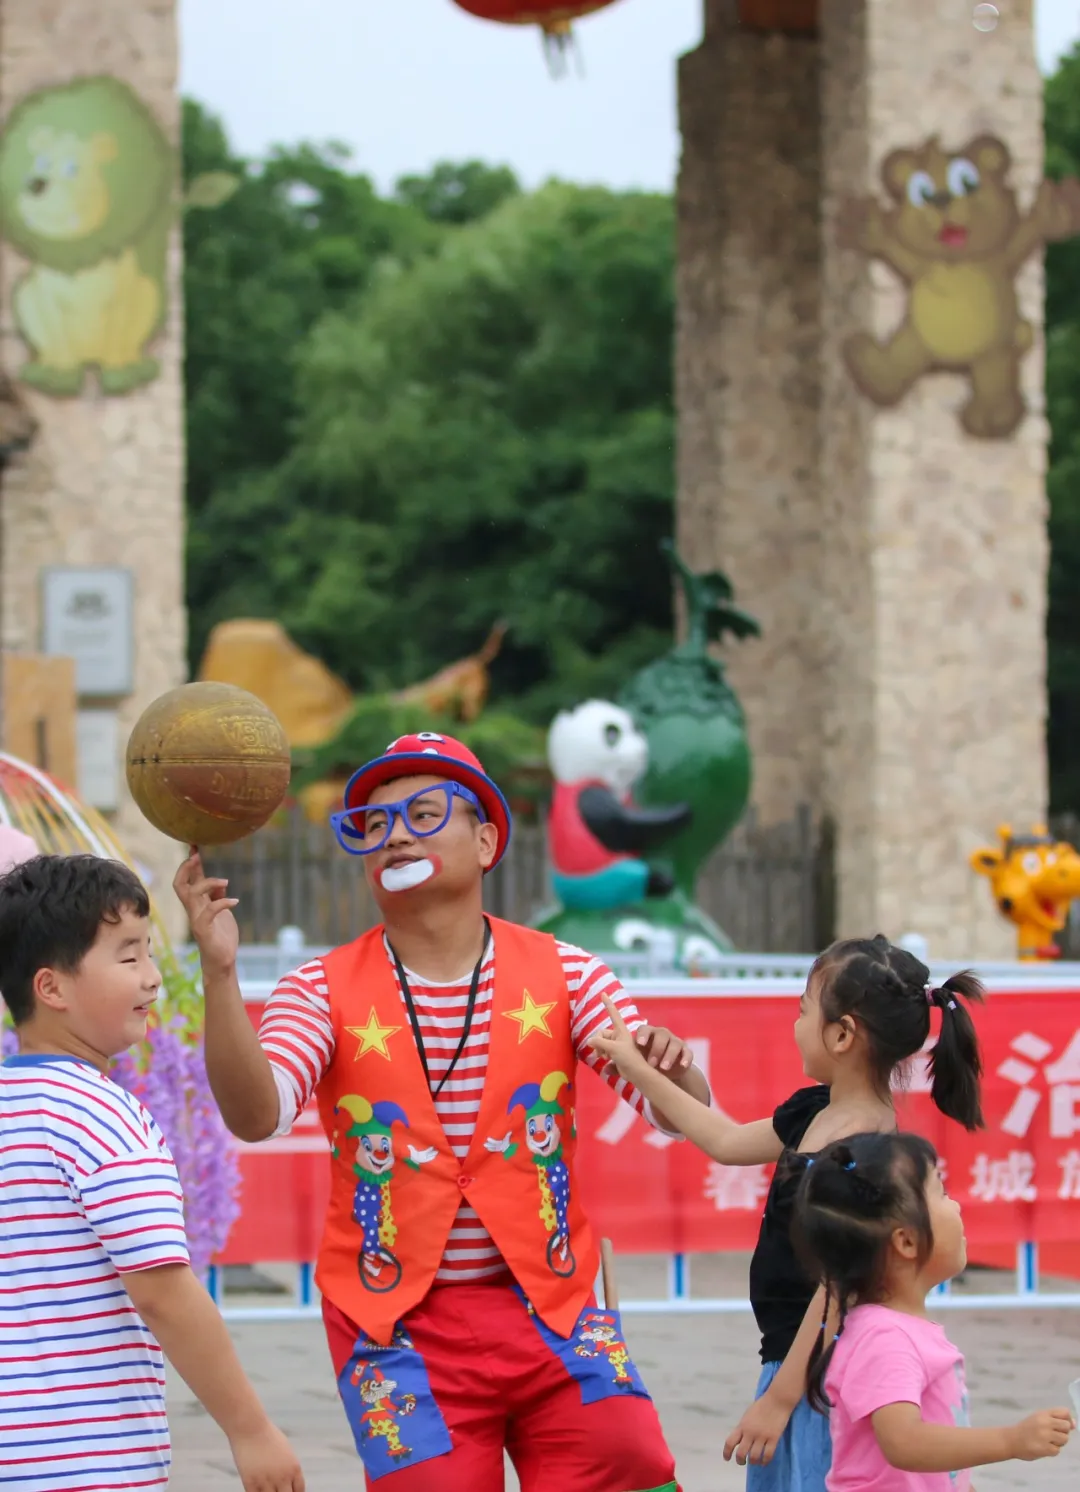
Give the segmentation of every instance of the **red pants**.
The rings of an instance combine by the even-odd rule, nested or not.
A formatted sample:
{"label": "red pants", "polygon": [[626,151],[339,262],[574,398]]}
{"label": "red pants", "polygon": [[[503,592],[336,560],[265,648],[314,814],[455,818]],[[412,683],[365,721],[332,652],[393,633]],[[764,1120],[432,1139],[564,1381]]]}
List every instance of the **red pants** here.
{"label": "red pants", "polygon": [[[366,1485],[375,1492],[504,1492],[504,1449],[515,1466],[523,1492],[678,1492],[673,1458],[664,1441],[656,1410],[648,1398],[615,1387],[609,1395],[584,1404],[583,1390],[511,1285],[500,1283],[438,1286],[401,1322],[403,1350],[383,1354],[367,1349],[357,1328],[328,1301],[322,1305],[332,1360],[349,1418],[369,1471]],[[583,1342],[585,1350],[567,1359],[573,1366],[600,1361],[596,1335]],[[625,1384],[636,1370],[619,1356],[615,1373]]]}

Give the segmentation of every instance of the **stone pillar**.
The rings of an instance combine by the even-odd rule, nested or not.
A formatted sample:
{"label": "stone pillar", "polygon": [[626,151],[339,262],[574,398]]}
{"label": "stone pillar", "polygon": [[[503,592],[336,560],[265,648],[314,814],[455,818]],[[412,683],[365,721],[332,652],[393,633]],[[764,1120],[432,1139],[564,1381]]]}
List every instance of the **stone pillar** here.
{"label": "stone pillar", "polygon": [[707,0],[705,40],[680,65],[680,101],[683,153],[678,189],[678,307],[676,369],[678,412],[678,539],[681,552],[698,570],[716,566],[730,573],[739,602],[759,618],[764,638],[726,649],[730,677],[746,709],[755,767],[754,803],[767,821],[791,817],[798,805],[820,801],[822,691],[816,618],[819,606],[819,178],[818,42],[814,38],[741,30],[732,0]]}
{"label": "stone pillar", "polygon": [[[823,175],[822,252],[821,601],[825,635],[824,783],[820,803],[836,820],[839,933],[919,931],[934,955],[954,959],[1011,955],[1015,941],[967,858],[1002,819],[1024,828],[1045,815],[1047,801],[1045,631],[1047,557],[1041,263],[1030,262],[1018,279],[1022,314],[1037,328],[1037,345],[1022,363],[1028,414],[1011,439],[978,441],[965,434],[956,417],[968,391],[959,375],[926,376],[892,409],[883,411],[858,394],[840,360],[841,340],[860,326],[886,336],[901,319],[906,296],[891,271],[837,245],[836,212],[843,197],[882,194],[879,171],[886,154],[937,134],[948,151],[986,131],[1008,144],[1022,210],[1029,205],[1043,173],[1042,85],[1035,61],[1030,0],[1002,8],[997,30],[986,35],[973,28],[970,6],[943,7],[934,0],[821,0]],[[741,559],[732,555],[732,574],[741,581]]]}
{"label": "stone pillar", "polygon": [[[183,430],[181,253],[179,229],[174,225],[168,252],[168,321],[150,350],[162,367],[156,380],[128,394],[105,396],[92,376],[76,398],[53,397],[18,386],[39,426],[32,448],[4,473],[0,510],[2,525],[2,646],[33,653],[41,642],[41,573],[46,565],[124,566],[134,573],[134,692],[112,702],[118,712],[120,753],[134,721],[152,698],[186,678],[183,588]],[[151,110],[172,143],[180,143],[175,0],[4,0],[0,14],[0,106],[4,119],[27,93],[82,77],[107,75],[127,83]],[[150,870],[163,911],[175,922],[169,884],[179,848],[152,831],[126,796],[113,825],[131,854]],[[14,324],[10,291],[27,264],[6,243],[0,253],[0,365],[14,380],[29,354]]]}
{"label": "stone pillar", "polygon": [[1046,426],[1042,390],[1042,271],[1036,258],[1018,280],[1022,313],[1036,329],[1036,345],[1021,365],[1028,415],[1007,440],[973,440],[958,424],[967,384],[958,374],[924,377],[894,409],[883,410],[858,393],[841,359],[842,341],[860,327],[885,337],[902,318],[906,293],[889,269],[837,245],[838,210],[844,198],[881,194],[880,167],[888,152],[938,135],[950,151],[985,131],[1007,143],[1022,210],[1030,204],[1042,172],[1042,85],[1035,62],[1030,0],[1003,9],[995,32],[976,31],[969,7],[943,8],[933,0],[821,0],[817,39],[741,29],[733,0],[706,0],[706,39],[682,64],[680,84],[684,152],[679,187],[679,315],[677,341],[680,545],[695,566],[720,565],[766,628],[764,641],[728,649],[730,674],[747,710],[756,768],[755,803],[766,820],[786,817],[803,801],[835,827],[838,933],[920,931],[935,955],[959,959],[1009,955],[1015,944],[968,856],[1004,820],[1025,828],[1045,815]]}

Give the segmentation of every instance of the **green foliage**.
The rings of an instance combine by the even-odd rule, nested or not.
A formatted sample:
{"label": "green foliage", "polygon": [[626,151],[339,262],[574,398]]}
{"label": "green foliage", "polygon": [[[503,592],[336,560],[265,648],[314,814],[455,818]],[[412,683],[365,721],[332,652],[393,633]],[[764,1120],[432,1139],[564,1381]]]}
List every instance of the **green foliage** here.
{"label": "green foliage", "polygon": [[444,163],[437,165],[429,175],[411,175],[400,178],[396,187],[396,199],[418,209],[432,222],[459,225],[478,220],[486,216],[504,200],[519,193],[520,187],[514,173],[507,167],[492,168],[480,162],[472,161],[459,165]]}
{"label": "green foliage", "polygon": [[670,616],[669,582],[656,558],[656,544],[670,526],[672,494],[671,327],[671,207],[666,200],[555,186],[507,201],[488,218],[449,237],[437,254],[379,276],[356,309],[324,319],[305,348],[301,378],[302,417],[291,475],[303,495],[304,526],[323,529],[322,551],[300,587],[298,548],[290,544],[288,585],[275,598],[293,635],[362,688],[421,678],[438,663],[473,650],[500,613],[510,621],[510,639],[494,670],[502,690],[549,709],[544,687],[554,676],[558,645],[573,641],[580,680],[608,694],[619,680],[627,651],[649,657],[666,638]]}
{"label": "green foliage", "polygon": [[349,773],[361,764],[382,754],[391,740],[421,731],[442,731],[464,741],[482,761],[488,773],[516,798],[537,801],[548,785],[544,730],[521,721],[516,715],[496,710],[486,710],[476,722],[463,724],[414,704],[402,704],[385,695],[361,697],[333,740],[315,750],[296,755],[292,785],[294,793],[315,782]]}
{"label": "green foliage", "polygon": [[471,163],[401,180],[394,201],[383,201],[334,149],[278,151],[258,173],[233,157],[219,125],[190,103],[185,111],[185,173],[241,172],[240,189],[214,213],[188,217],[189,588],[194,663],[214,622],[235,615],[271,616],[361,692],[385,695],[478,648],[496,618],[506,615],[511,633],[493,668],[495,698],[539,721],[572,698],[613,694],[628,675],[671,642],[671,583],[656,546],[671,529],[673,489],[673,208],[668,198],[554,184],[524,195],[509,171]]}
{"label": "green foliage", "polygon": [[[1051,552],[1048,619],[1051,801],[1055,811],[1080,810],[1080,757],[1075,746],[1080,737],[1080,238],[1049,246],[1046,259],[1047,412],[1051,428],[1050,465],[1048,483]],[[1045,86],[1046,169],[1051,176],[1080,175],[1080,48],[1074,48]]]}
{"label": "green foliage", "polygon": [[192,661],[196,664],[212,624],[230,615],[270,615],[260,587],[261,535],[249,531],[252,520],[276,531],[288,524],[289,510],[266,505],[264,478],[290,456],[298,413],[296,375],[298,354],[309,331],[324,313],[347,304],[368,282],[378,260],[392,252],[404,261],[433,247],[436,230],[413,208],[380,199],[368,178],[346,171],[347,153],[340,147],[279,149],[257,171],[231,153],[221,124],[192,102],[184,102],[183,179],[189,188],[201,177],[237,177],[239,186],[211,212],[190,212],[184,216],[188,467],[188,601],[192,622]]}

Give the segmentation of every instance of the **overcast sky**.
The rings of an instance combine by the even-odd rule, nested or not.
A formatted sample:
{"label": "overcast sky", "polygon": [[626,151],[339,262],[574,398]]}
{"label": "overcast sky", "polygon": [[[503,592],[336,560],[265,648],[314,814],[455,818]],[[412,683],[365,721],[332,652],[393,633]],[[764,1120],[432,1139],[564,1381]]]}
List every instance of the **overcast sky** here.
{"label": "overcast sky", "polygon": [[[234,145],[244,155],[259,156],[272,144],[337,139],[352,147],[357,164],[386,189],[402,173],[425,170],[437,160],[477,158],[513,166],[527,186],[552,176],[624,187],[671,188],[678,156],[675,104],[675,59],[700,37],[703,0],[623,0],[577,26],[586,75],[551,81],[535,32],[476,20],[447,0],[180,0],[183,89],[223,117]],[[1080,35],[1080,0],[1036,0],[1038,55],[1044,70]]]}

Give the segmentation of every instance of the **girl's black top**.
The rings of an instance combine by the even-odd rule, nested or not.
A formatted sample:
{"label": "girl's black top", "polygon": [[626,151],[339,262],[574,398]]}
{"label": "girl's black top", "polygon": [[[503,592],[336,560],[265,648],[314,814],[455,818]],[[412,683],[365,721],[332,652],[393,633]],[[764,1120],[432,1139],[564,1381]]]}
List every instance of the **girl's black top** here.
{"label": "girl's black top", "polygon": [[751,1303],[762,1338],[760,1355],[763,1363],[781,1362],[789,1352],[818,1286],[800,1266],[789,1236],[794,1201],[803,1167],[791,1167],[789,1152],[796,1151],[812,1121],[829,1103],[829,1089],[822,1084],[800,1089],[774,1111],[772,1126],[785,1148],[767,1195],[759,1236],[750,1267],[749,1286]]}

